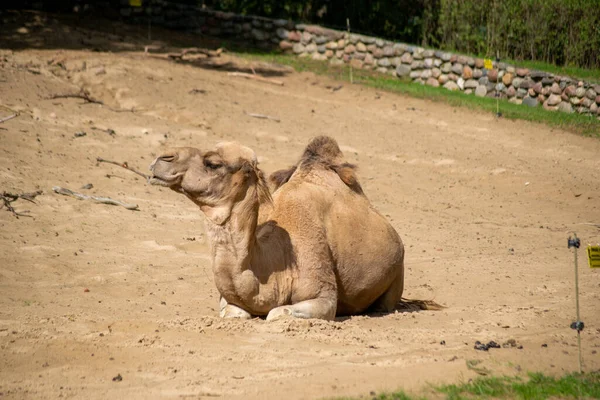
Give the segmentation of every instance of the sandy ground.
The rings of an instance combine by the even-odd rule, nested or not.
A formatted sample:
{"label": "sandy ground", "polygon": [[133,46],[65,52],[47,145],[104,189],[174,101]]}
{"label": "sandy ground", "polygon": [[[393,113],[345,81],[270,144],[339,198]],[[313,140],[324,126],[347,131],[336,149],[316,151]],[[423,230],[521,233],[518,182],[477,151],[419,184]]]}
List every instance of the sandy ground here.
{"label": "sandy ground", "polygon": [[[26,18],[5,14],[0,34],[0,118],[20,110],[20,116],[0,124],[0,190],[16,193],[44,190],[34,204],[21,200],[12,203],[18,212],[30,210],[30,217],[17,218],[5,209],[0,210],[0,398],[172,398],[307,399],[345,395],[365,396],[399,388],[416,392],[429,383],[464,382],[479,375],[466,362],[479,359],[479,367],[495,374],[523,375],[532,370],[555,374],[577,370],[576,334],[568,326],[575,318],[573,253],[567,249],[567,237],[575,230],[584,244],[600,242],[600,210],[600,141],[535,124],[495,119],[490,115],[346,84],[339,91],[330,90],[340,82],[274,65],[254,64],[257,71],[283,80],[283,87],[227,76],[227,70],[248,70],[249,62],[229,56],[179,63],[143,54],[143,30],[111,24],[102,33],[91,31],[89,21],[86,30],[31,14]],[[96,162],[96,156],[123,162],[144,171],[164,146],[185,145],[207,148],[222,140],[236,140],[256,150],[265,173],[293,164],[310,138],[321,133],[336,137],[349,160],[359,165],[359,177],[368,197],[392,222],[406,244],[406,297],[432,299],[448,307],[441,311],[399,312],[382,316],[358,316],[329,322],[302,320],[267,321],[220,321],[201,212],[189,201],[167,190],[147,185],[143,179],[120,167]],[[583,356],[587,372],[600,369],[600,271],[587,268],[583,249],[579,250]],[[53,194],[53,185],[139,204],[139,212]],[[503,343],[511,339],[522,346],[478,351],[473,348],[475,340]],[[48,99],[54,95],[76,93],[83,88],[106,105],[92,104],[76,98]],[[154,31],[157,52],[172,44],[167,32]],[[281,122],[252,118],[245,113],[261,113],[279,118]],[[94,189],[80,189],[90,182]]]}

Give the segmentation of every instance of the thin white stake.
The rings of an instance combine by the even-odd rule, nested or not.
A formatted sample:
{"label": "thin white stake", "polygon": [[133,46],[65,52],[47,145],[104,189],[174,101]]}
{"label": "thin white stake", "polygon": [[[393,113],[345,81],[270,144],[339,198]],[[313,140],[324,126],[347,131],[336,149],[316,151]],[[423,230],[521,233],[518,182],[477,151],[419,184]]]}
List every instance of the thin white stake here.
{"label": "thin white stake", "polygon": [[580,246],[580,241],[577,237],[575,232],[572,240],[569,236],[568,247],[574,247],[574,257],[575,279],[575,287],[576,309],[577,320],[571,324],[571,328],[577,330],[578,349],[579,363],[579,373],[581,374],[583,371],[583,367],[581,345],[581,336],[580,332],[584,329],[583,323],[580,319],[579,293],[578,270],[578,257],[577,253]]}
{"label": "thin white stake", "polygon": [[[580,320],[579,292],[578,275],[578,261],[577,254],[578,246],[574,248],[575,279],[576,304],[576,309],[577,319],[578,323]],[[579,373],[581,374],[583,371],[582,360],[581,339],[580,330],[577,328],[578,349],[579,357]],[[576,240],[577,238],[576,233],[574,236]]]}

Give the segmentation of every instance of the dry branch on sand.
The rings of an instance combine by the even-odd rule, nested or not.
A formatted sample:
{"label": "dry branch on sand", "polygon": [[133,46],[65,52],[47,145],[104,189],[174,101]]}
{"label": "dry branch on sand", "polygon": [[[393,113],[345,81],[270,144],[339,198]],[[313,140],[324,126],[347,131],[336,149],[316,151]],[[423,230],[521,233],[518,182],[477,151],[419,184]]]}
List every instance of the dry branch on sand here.
{"label": "dry branch on sand", "polygon": [[90,196],[75,192],[69,189],[56,186],[53,186],[53,191],[59,194],[70,196],[82,200],[93,200],[100,203],[112,205],[118,205],[124,207],[129,210],[138,210],[138,205],[126,203],[106,197],[94,196]]}
{"label": "dry branch on sand", "polygon": [[263,77],[259,75],[239,72],[230,72],[229,71],[228,76],[245,78],[255,80],[280,86],[282,86],[285,84],[281,81],[275,80]]}
{"label": "dry branch on sand", "polygon": [[63,94],[53,95],[48,98],[49,99],[72,98],[78,98],[84,100],[88,103],[90,103],[103,105],[105,104],[101,101],[92,97],[88,91],[82,89],[79,93],[67,94]]}
{"label": "dry branch on sand", "polygon": [[274,120],[272,121],[280,122],[280,119],[276,117],[273,117],[268,115],[253,113],[246,113],[248,116],[261,119],[265,119]]}
{"label": "dry branch on sand", "polygon": [[0,209],[6,207],[8,211],[12,212],[15,217],[26,216],[30,217],[30,215],[24,214],[29,211],[25,211],[20,213],[13,208],[11,203],[19,199],[26,200],[35,204],[35,197],[43,193],[41,190],[29,193],[16,194],[4,192],[0,195],[0,199],[2,199],[2,203],[0,203]]}
{"label": "dry branch on sand", "polygon": [[0,123],[2,123],[14,118],[15,118],[20,114],[16,113],[14,114],[13,114],[7,117],[0,119]]}
{"label": "dry branch on sand", "polygon": [[166,56],[171,59],[183,59],[185,55],[190,55],[194,54],[195,55],[200,54],[209,57],[220,57],[221,53],[224,51],[222,47],[216,50],[210,50],[193,47],[191,48],[187,48],[178,53],[168,53]]}
{"label": "dry branch on sand", "polygon": [[109,135],[114,137],[116,134],[115,130],[114,130],[110,128],[105,129],[96,127],[92,127],[91,129],[101,131],[109,134]]}
{"label": "dry branch on sand", "polygon": [[82,88],[79,93],[75,93],[59,94],[53,95],[47,98],[47,100],[59,99],[70,98],[76,98],[84,100],[86,102],[83,104],[97,104],[105,107],[110,110],[114,112],[127,112],[144,111],[140,109],[136,110],[132,108],[133,109],[117,109],[110,106],[106,104],[101,100],[99,100],[91,96],[91,94],[86,90]]}
{"label": "dry branch on sand", "polygon": [[121,163],[109,160],[104,159],[100,157],[97,157],[97,162],[103,162],[113,164],[121,167],[135,173],[140,176],[147,180],[151,177],[131,167],[129,167],[127,162],[125,162]]}

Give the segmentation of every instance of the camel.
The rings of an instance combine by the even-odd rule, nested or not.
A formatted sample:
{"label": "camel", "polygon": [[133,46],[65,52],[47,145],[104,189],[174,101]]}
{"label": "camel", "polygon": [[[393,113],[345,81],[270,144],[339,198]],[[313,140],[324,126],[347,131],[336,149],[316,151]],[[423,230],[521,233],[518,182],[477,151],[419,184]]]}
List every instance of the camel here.
{"label": "camel", "polygon": [[213,150],[204,152],[195,148],[184,147],[170,149],[154,160],[150,167],[153,174],[149,183],[167,187],[188,197],[205,214],[207,232],[211,245],[211,254],[215,283],[220,294],[220,317],[250,319],[257,316],[272,320],[285,316],[331,320],[336,317],[371,312],[392,312],[401,299],[404,283],[404,246],[397,232],[383,216],[373,208],[357,180],[354,166],[346,163],[336,141],[330,137],[320,136],[310,141],[298,163],[288,170],[277,171],[270,178],[276,190],[272,194],[253,150],[235,142],[220,142]]}

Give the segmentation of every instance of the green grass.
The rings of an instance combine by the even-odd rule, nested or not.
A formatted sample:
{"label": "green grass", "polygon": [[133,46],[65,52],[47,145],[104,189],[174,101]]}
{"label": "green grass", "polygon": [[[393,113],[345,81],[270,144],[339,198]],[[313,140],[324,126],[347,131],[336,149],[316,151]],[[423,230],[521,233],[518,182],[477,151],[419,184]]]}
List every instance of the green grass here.
{"label": "green grass", "polygon": [[492,377],[478,378],[469,383],[458,385],[448,385],[437,388],[439,392],[445,394],[447,399],[452,400],[466,399],[475,397],[480,398],[534,399],[563,398],[600,398],[600,373],[582,374],[572,374],[557,378],[546,376],[540,373],[529,373],[529,379],[525,380],[518,377]]}
{"label": "green grass", "polygon": [[[456,91],[453,92],[441,87],[436,88],[369,71],[353,69],[354,82],[379,89],[379,90],[402,94],[448,104],[453,106],[475,108],[495,115],[497,104],[496,100],[492,98],[482,98]],[[522,120],[543,123],[549,126],[588,136],[600,137],[600,119],[575,113],[570,114],[548,111],[539,106],[534,108],[510,103],[502,99],[498,104],[503,118],[514,120]],[[273,53],[237,52],[238,56],[250,60],[280,64],[289,66],[300,72],[309,71],[319,75],[327,76],[340,81],[349,82],[349,69],[348,65],[332,66],[325,62],[312,60],[308,58],[301,58],[291,55]]]}
{"label": "green grass", "polygon": [[428,394],[416,397],[402,391],[374,396],[373,399],[382,400],[412,400],[434,398],[444,398],[449,400],[474,399],[511,399],[538,400],[553,398],[574,398],[600,398],[600,372],[584,374],[571,374],[558,378],[549,377],[540,373],[530,373],[527,380],[517,377],[483,377],[477,378],[468,383],[456,385],[446,385],[432,388]]}

